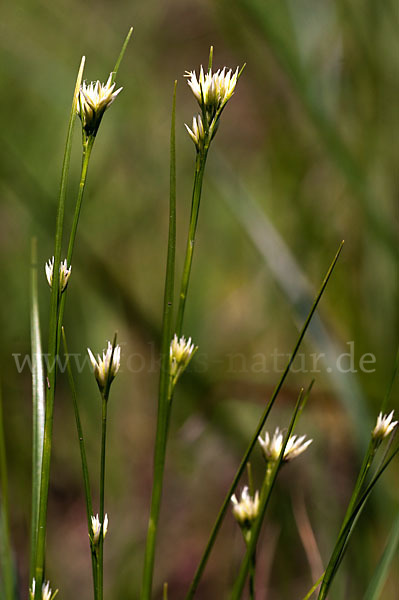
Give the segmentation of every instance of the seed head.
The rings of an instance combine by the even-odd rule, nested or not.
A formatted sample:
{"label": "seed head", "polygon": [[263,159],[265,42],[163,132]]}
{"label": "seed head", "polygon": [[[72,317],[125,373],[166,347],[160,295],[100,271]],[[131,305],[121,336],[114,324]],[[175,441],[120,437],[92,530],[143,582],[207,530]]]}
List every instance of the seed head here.
{"label": "seed head", "polygon": [[170,345],[170,375],[173,381],[173,385],[175,385],[178,379],[187,367],[193,356],[198,349],[199,348],[192,343],[191,336],[187,341],[183,335],[179,340],[175,333]]}
{"label": "seed head", "polygon": [[[67,261],[66,259],[60,263],[60,279],[59,288],[61,293],[66,289],[71,272],[72,267],[70,265],[69,269],[67,265]],[[51,260],[49,259],[45,266],[45,270],[48,283],[52,287],[53,276],[54,266],[54,255]]]}
{"label": "seed head", "polygon": [[[94,545],[97,545],[99,541],[100,535],[101,524],[100,523],[98,514],[95,516],[91,516],[92,532],[92,541]],[[106,536],[108,528],[108,518],[107,514],[105,514],[103,526],[103,539]]]}
{"label": "seed head", "polygon": [[[94,370],[94,374],[101,392],[106,388],[108,382],[110,384],[116,375],[120,367],[120,359],[121,349],[119,345],[116,345],[114,349],[111,343],[108,341],[107,351],[104,349],[102,359],[99,354],[97,360],[89,348],[87,350]],[[112,363],[110,362],[112,357]]]}
{"label": "seed head", "polygon": [[122,89],[122,87],[114,91],[115,83],[112,83],[112,73],[111,73],[106,84],[103,84],[98,80],[89,84],[83,83],[80,88],[77,100],[77,113],[81,119],[83,130],[87,136],[95,136],[99,127],[102,118],[105,111],[113,102]]}
{"label": "seed head", "polygon": [[[50,585],[49,581],[42,583],[42,600],[53,600],[59,591],[57,590],[53,593],[51,587],[50,589]],[[32,585],[29,591],[30,599],[30,600],[34,600],[35,596],[36,584],[35,578],[33,578],[32,583]]]}
{"label": "seed head", "polygon": [[224,106],[234,93],[238,78],[239,68],[233,73],[232,69],[227,70],[227,66],[213,73],[211,69],[205,73],[201,65],[198,79],[195,71],[186,71],[185,76],[189,85],[201,108],[205,109],[209,113],[211,120],[219,110]]}
{"label": "seed head", "polygon": [[390,414],[384,415],[380,412],[377,419],[376,425],[372,433],[372,436],[374,440],[380,443],[386,437],[390,434],[397,425],[399,421],[392,421],[394,413],[392,410]]}
{"label": "seed head", "polygon": [[242,528],[249,529],[259,513],[260,500],[259,499],[259,493],[257,490],[253,498],[250,496],[247,485],[242,489],[240,500],[237,500],[235,493],[231,497],[231,501],[233,505],[232,511],[235,518]]}
{"label": "seed head", "polygon": [[[283,434],[277,426],[272,438],[271,439],[268,432],[265,433],[265,437],[263,440],[261,436],[257,437],[260,444],[267,462],[276,462],[278,459],[282,449],[284,438]],[[284,453],[283,461],[286,462],[291,461],[305,451],[312,442],[312,439],[305,441],[306,435],[299,437],[295,435],[289,437]]]}

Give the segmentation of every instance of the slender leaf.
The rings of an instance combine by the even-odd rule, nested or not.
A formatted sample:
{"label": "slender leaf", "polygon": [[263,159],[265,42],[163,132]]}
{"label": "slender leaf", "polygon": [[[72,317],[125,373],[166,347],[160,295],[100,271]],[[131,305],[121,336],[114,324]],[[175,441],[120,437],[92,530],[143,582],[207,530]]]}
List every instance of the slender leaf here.
{"label": "slender leaf", "polygon": [[384,550],[380,560],[378,564],[365,594],[364,600],[379,600],[385,583],[387,578],[390,566],[394,558],[397,558],[398,549],[399,547],[399,512],[393,525]]}
{"label": "slender leaf", "polygon": [[32,445],[32,493],[31,526],[30,567],[30,582],[34,576],[36,557],[36,550],[40,493],[40,485],[42,465],[45,412],[45,386],[40,324],[37,279],[37,240],[33,237],[31,248],[31,309],[30,316],[31,338],[32,370],[32,412],[33,416]]}
{"label": "slender leaf", "polygon": [[126,37],[119,55],[114,68],[112,72],[112,83],[114,82],[118,72],[120,65],[122,61],[133,31],[133,27],[131,27]]}

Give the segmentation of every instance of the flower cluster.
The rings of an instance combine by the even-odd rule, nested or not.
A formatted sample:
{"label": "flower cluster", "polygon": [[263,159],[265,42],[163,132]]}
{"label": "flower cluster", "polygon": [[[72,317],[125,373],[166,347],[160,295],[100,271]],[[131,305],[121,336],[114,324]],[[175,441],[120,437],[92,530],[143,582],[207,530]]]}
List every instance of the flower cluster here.
{"label": "flower cluster", "polygon": [[[96,545],[98,544],[100,537],[101,523],[100,523],[98,514],[95,516],[91,516],[91,522],[92,534],[91,539],[93,544]],[[105,538],[108,530],[108,517],[106,513],[105,515],[103,525],[103,538]]]}
{"label": "flower cluster", "polygon": [[[42,593],[41,600],[53,600],[59,591],[57,590],[53,593],[51,587],[50,589],[50,584],[48,580],[46,583],[43,583],[42,588]],[[32,586],[29,591],[30,600],[35,600],[36,582],[34,577],[32,581]]]}
{"label": "flower cluster", "polygon": [[[259,435],[258,440],[267,462],[276,462],[280,455],[283,446],[284,438],[283,434],[277,426],[272,438],[267,431],[263,440]],[[304,452],[313,440],[311,439],[305,441],[306,435],[299,437],[295,436],[290,436],[290,437],[285,448],[283,459],[284,463],[292,460]]]}
{"label": "flower cluster", "polygon": [[192,343],[191,336],[187,341],[183,335],[179,340],[175,333],[170,345],[170,375],[173,387],[181,375],[187,367],[193,356],[198,349],[199,348]]}
{"label": "flower cluster", "polygon": [[258,491],[257,490],[253,498],[250,496],[247,485],[242,489],[240,501],[239,501],[234,493],[231,497],[231,501],[233,505],[232,511],[235,518],[242,528],[249,529],[257,517],[259,513],[260,500]]}
{"label": "flower cluster", "polygon": [[397,425],[399,421],[392,421],[394,413],[392,410],[388,415],[384,415],[380,412],[377,419],[376,425],[372,433],[372,437],[377,444],[381,443],[383,439],[389,435]]}
{"label": "flower cluster", "polygon": [[220,116],[225,106],[234,93],[235,88],[239,77],[239,71],[238,66],[235,72],[231,69],[224,68],[213,73],[211,68],[205,73],[201,65],[199,76],[193,71],[186,71],[185,75],[187,82],[199,104],[202,114],[193,118],[192,130],[186,125],[187,131],[194,142],[198,152],[202,149],[207,135],[209,143],[216,132]]}
{"label": "flower cluster", "polygon": [[[67,259],[61,262],[59,271],[60,275],[60,282],[59,284],[61,293],[66,289],[71,272],[72,267],[67,265]],[[45,264],[45,271],[48,283],[52,288],[54,265],[54,256]]]}
{"label": "flower cluster", "polygon": [[117,345],[113,348],[112,344],[108,341],[107,350],[104,350],[102,359],[98,354],[98,361],[89,348],[87,349],[97,382],[101,392],[106,389],[107,385],[110,385],[120,368],[120,361],[121,349],[119,345]]}
{"label": "flower cluster", "polygon": [[83,83],[79,91],[77,101],[77,113],[81,119],[83,130],[87,136],[95,136],[99,127],[102,118],[105,111],[113,102],[122,89],[122,87],[114,91],[115,83],[112,83],[112,73],[111,73],[106,84],[102,84],[100,81],[92,82],[89,84]]}

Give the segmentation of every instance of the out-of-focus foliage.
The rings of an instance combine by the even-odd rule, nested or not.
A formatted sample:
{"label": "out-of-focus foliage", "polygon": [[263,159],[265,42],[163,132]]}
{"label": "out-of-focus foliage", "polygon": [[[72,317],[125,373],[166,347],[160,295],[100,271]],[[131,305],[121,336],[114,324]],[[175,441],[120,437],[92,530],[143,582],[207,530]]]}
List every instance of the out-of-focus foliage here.
{"label": "out-of-focus foliage", "polygon": [[[315,439],[307,456],[284,468],[266,524],[259,559],[259,595],[270,599],[302,598],[313,581],[292,508],[303,497],[325,565],[345,510],[365,444],[392,372],[397,343],[397,206],[395,192],[395,131],[398,129],[398,55],[396,2],[362,3],[360,0],[176,1],[131,3],[19,0],[2,6],[1,65],[0,247],[1,247],[0,328],[1,374],[10,473],[11,527],[22,594],[27,596],[31,451],[31,383],[29,369],[16,368],[29,352],[29,245],[33,235],[38,237],[39,264],[43,264],[39,295],[45,346],[49,295],[43,263],[51,256],[61,161],[74,79],[82,53],[87,57],[85,78],[106,80],[131,23],[135,30],[116,83],[125,89],[106,113],[94,148],[68,294],[65,324],[71,350],[82,364],[87,346],[100,350],[116,329],[122,346],[122,369],[111,395],[106,509],[111,520],[105,548],[107,598],[138,598],[152,473],[152,451],[155,432],[158,343],[166,256],[170,110],[174,79],[177,79],[178,275],[180,275],[193,177],[194,147],[184,128],[198,109],[182,74],[206,63],[210,44],[215,46],[214,67],[247,65],[230,102],[210,152],[184,330],[201,348],[184,378],[174,405],[156,571],[157,594],[167,578],[171,599],[183,597],[241,453],[284,364],[284,356],[292,350],[306,297],[294,295],[306,278],[308,294],[316,289],[342,238],[345,250],[319,310],[326,336],[309,338],[272,415],[272,425],[286,426],[299,387],[316,377],[315,387],[298,429]],[[61,374],[55,407],[54,454],[50,495],[47,573],[62,598],[91,598],[89,556],[82,483],[69,387]],[[362,598],[383,549],[399,500],[393,465],[364,513],[331,593],[332,600]],[[197,598],[221,598],[232,581],[243,549],[237,525],[227,518]],[[95,384],[87,363],[77,381],[94,488],[99,462],[100,409]],[[242,215],[261,215],[283,246],[262,252],[258,232]],[[70,227],[79,174],[80,132],[77,125],[65,224]],[[398,575],[391,574],[382,593],[384,598],[394,597]],[[330,362],[318,362],[319,373],[311,373],[314,352],[328,354]],[[331,362],[338,354],[353,352],[356,373],[349,372],[350,356]],[[365,366],[374,372],[361,371],[360,359],[368,352],[376,357]],[[287,271],[281,250],[296,261],[295,271]],[[255,477],[264,469],[259,452],[253,457]]]}

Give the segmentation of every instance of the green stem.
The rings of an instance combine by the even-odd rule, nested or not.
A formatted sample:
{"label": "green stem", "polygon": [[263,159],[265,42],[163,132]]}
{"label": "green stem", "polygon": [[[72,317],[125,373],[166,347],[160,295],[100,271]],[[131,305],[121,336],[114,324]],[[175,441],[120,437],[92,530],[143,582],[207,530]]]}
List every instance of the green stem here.
{"label": "green stem", "polygon": [[249,596],[250,600],[255,600],[255,579],[256,559],[256,555],[254,554],[251,559],[249,570]]}
{"label": "green stem", "polygon": [[84,58],[82,58],[76,82],[70,116],[62,169],[56,225],[53,277],[51,296],[48,351],[49,363],[47,376],[46,407],[43,446],[43,451],[38,524],[35,573],[36,587],[35,600],[41,600],[41,590],[44,577],[45,546],[48,496],[52,442],[53,412],[56,378],[56,371],[57,353],[59,344],[58,333],[59,303],[59,273],[61,258],[61,251],[65,202],[72,144],[72,138],[73,126],[76,115],[76,101],[82,77],[84,64]]}
{"label": "green stem", "polygon": [[169,350],[172,337],[172,329],[174,289],[176,230],[176,172],[175,129],[176,82],[175,82],[172,110],[170,154],[170,183],[169,216],[168,248],[165,281],[162,332],[161,363],[158,397],[157,425],[155,443],[153,484],[145,553],[141,596],[141,600],[151,600],[152,587],[157,531],[162,495],[164,467],[165,463],[167,435],[169,422],[170,388],[169,361]]}
{"label": "green stem", "polygon": [[197,154],[196,165],[193,188],[190,220],[186,251],[182,277],[180,294],[178,310],[176,322],[176,333],[179,338],[182,334],[183,320],[191,271],[199,211],[204,173],[209,145]]}
{"label": "green stem", "polygon": [[333,271],[343,246],[342,242],[327,272],[320,289],[309,312],[291,355],[288,361],[285,369],[260,419],[257,427],[234,477],[231,485],[226,495],[213,527],[203,554],[194,576],[185,600],[190,600],[193,598],[203,573],[220,528],[230,503],[230,499],[235,490],[241,476],[246,467],[247,462],[265,423],[294,361],[303,339]]}
{"label": "green stem", "polygon": [[[87,177],[90,158],[95,139],[95,137],[91,136],[84,140],[83,145],[82,163],[79,187],[72,226],[69,239],[67,255],[67,266],[71,265],[80,215]],[[62,337],[61,330],[63,322],[67,292],[68,288],[66,288],[62,294],[59,305],[58,324],[58,343],[57,350],[58,352],[61,338]]]}
{"label": "green stem", "polygon": [[0,556],[2,560],[5,595],[5,600],[13,600],[14,596],[14,581],[13,566],[11,550],[9,522],[8,478],[4,429],[3,410],[1,386],[0,387],[0,537]]}
{"label": "green stem", "polygon": [[[86,455],[85,446],[77,399],[76,388],[70,363],[66,338],[64,329],[62,326],[62,336],[65,358],[66,356],[66,362],[67,374],[72,395],[74,410],[77,431],[80,450],[85,495],[87,522],[89,537],[91,533],[91,517],[93,514],[92,499],[91,495],[89,474]],[[90,541],[94,595],[96,599],[97,591],[97,560],[95,551]]]}
{"label": "green stem", "polygon": [[97,577],[98,593],[97,600],[103,600],[103,557],[104,537],[103,533],[104,517],[104,503],[105,481],[105,469],[106,447],[107,412],[108,399],[106,395],[102,393],[102,428],[101,451],[100,478],[100,497],[99,518],[101,526],[98,547]]}

